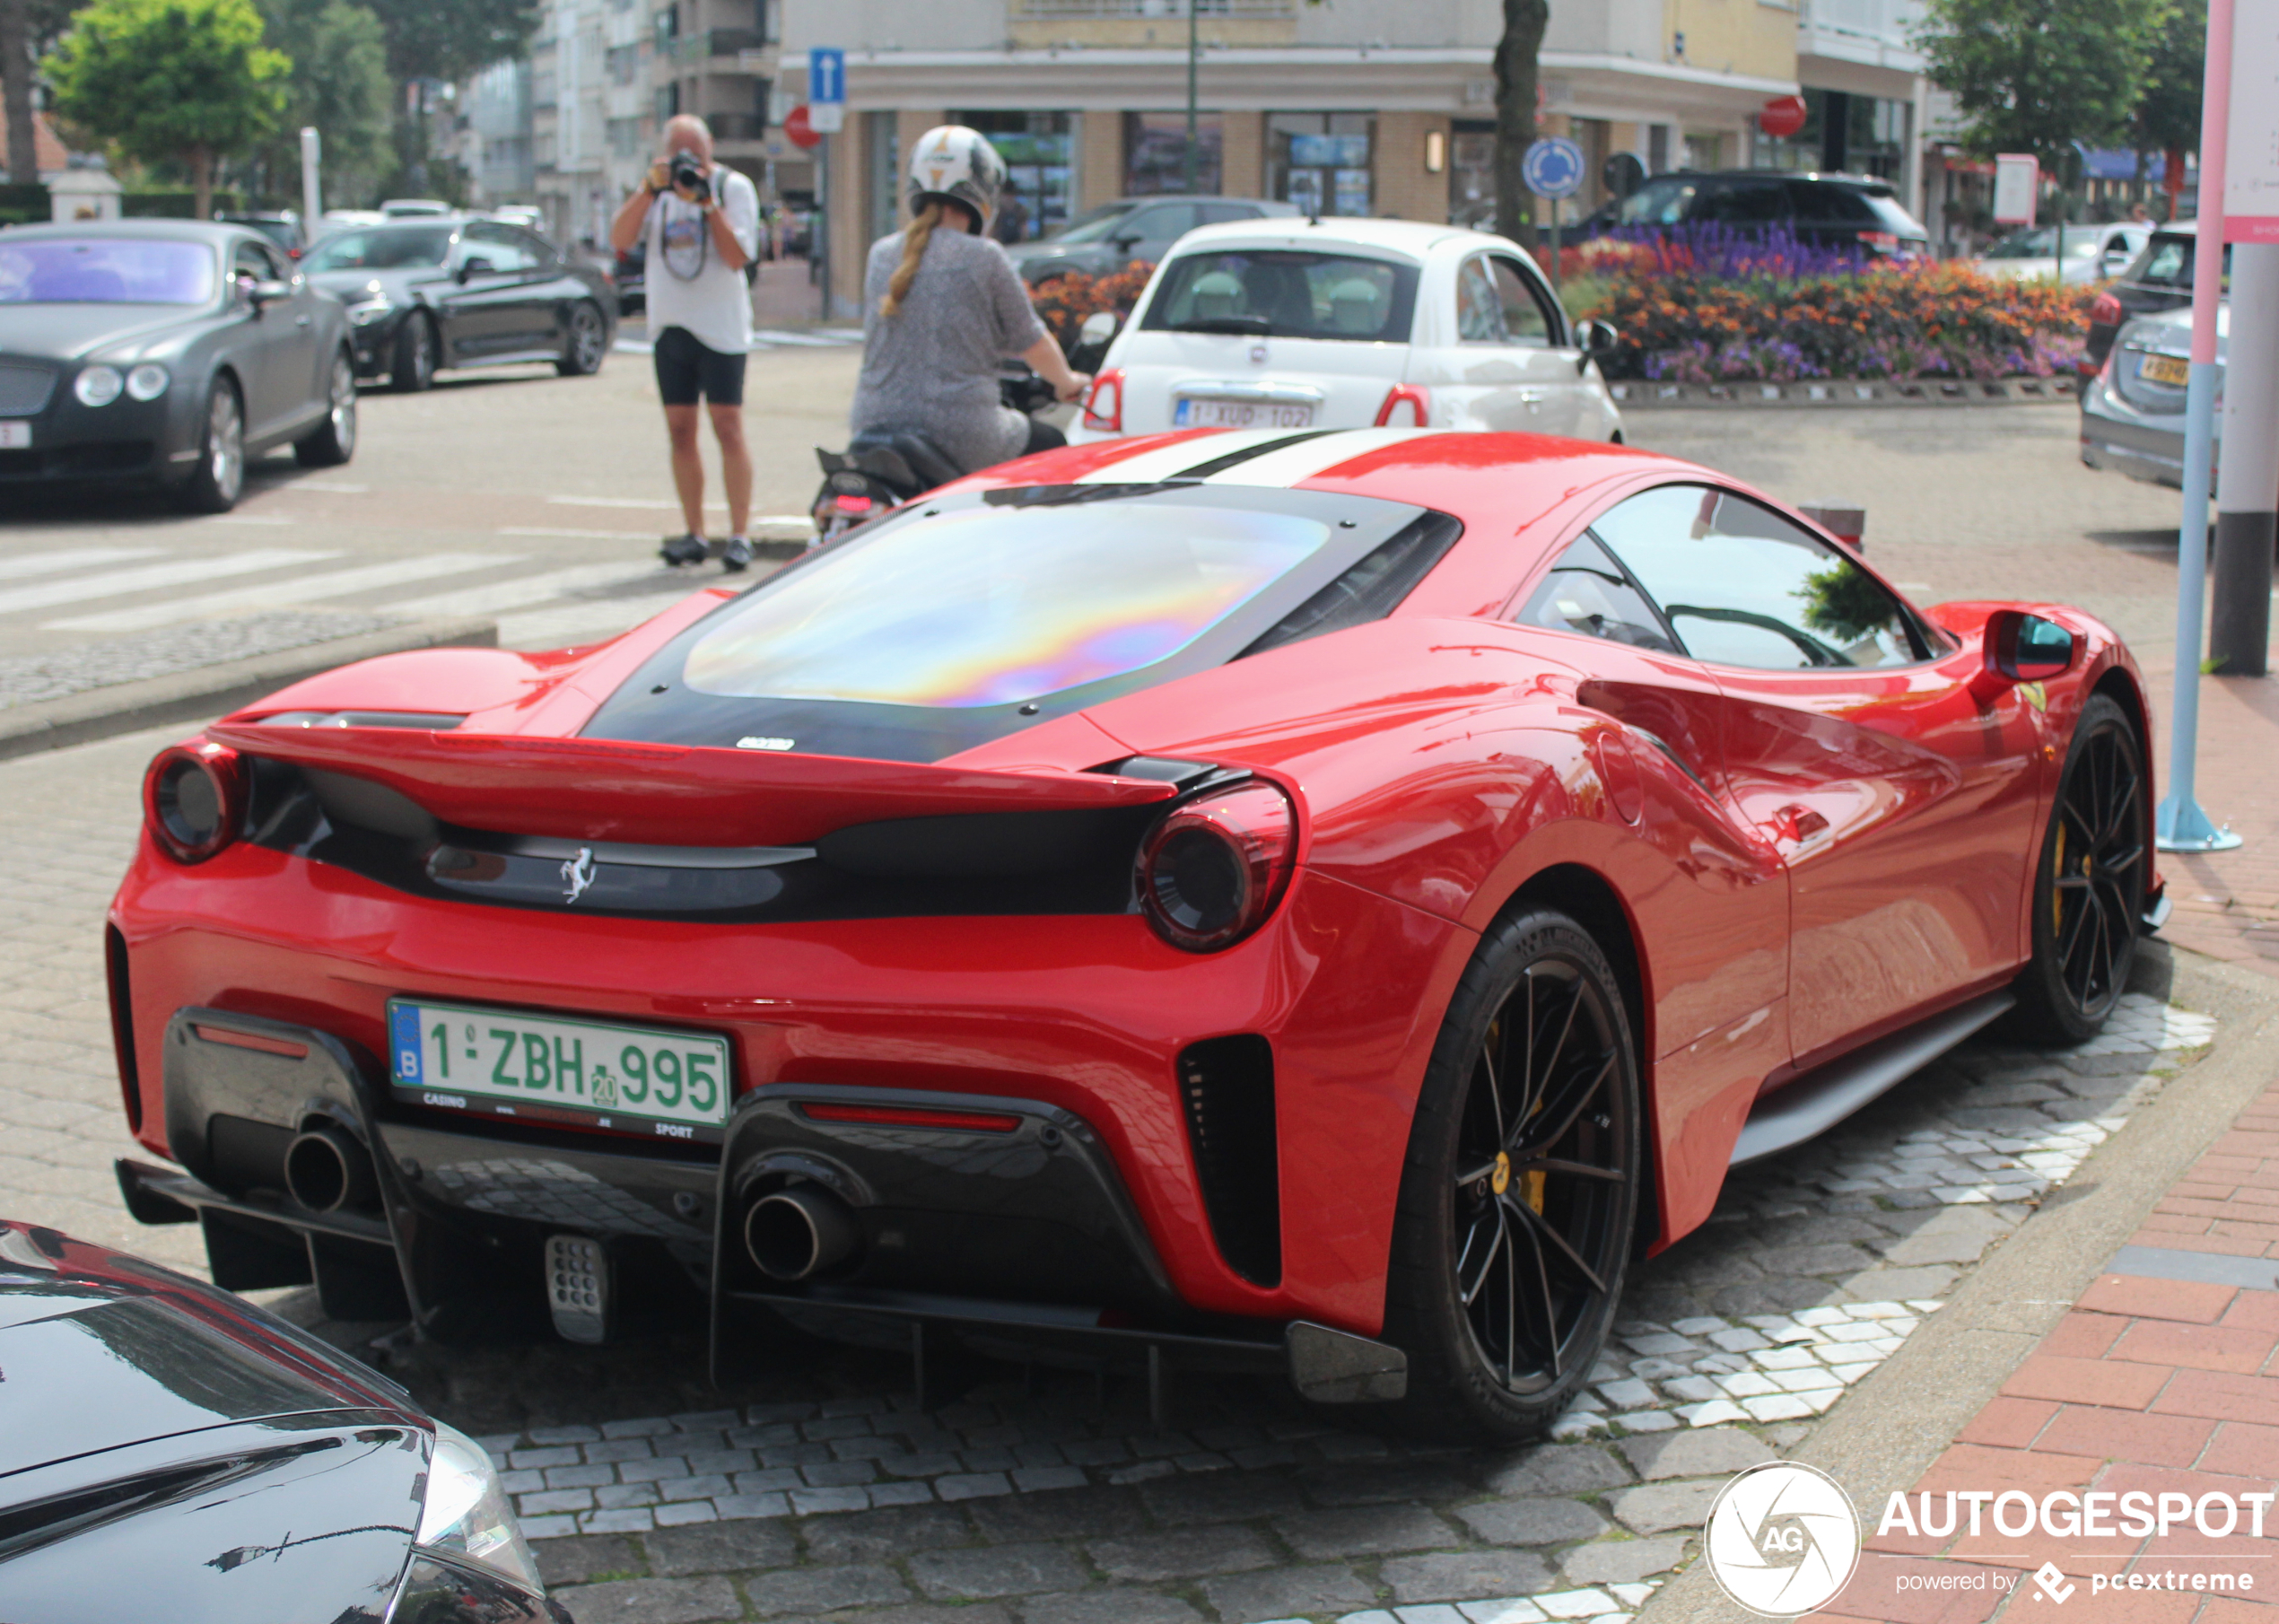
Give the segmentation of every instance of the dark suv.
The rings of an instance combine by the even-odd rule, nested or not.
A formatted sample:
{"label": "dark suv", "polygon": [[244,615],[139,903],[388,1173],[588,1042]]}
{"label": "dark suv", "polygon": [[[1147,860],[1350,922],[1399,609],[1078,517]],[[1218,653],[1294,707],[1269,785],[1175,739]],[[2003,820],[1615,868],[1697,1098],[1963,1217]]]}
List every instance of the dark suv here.
{"label": "dark suv", "polygon": [[[2091,377],[2101,368],[2122,326],[2135,317],[2190,305],[2193,295],[2196,221],[2180,221],[2160,226],[2134,262],[2100,292],[2091,307],[2083,373]],[[2231,250],[2227,244],[2223,270],[2228,286]]]}
{"label": "dark suv", "polygon": [[1680,171],[1653,177],[1628,196],[1605,205],[1583,221],[1577,236],[1601,235],[1620,228],[1654,228],[1707,223],[1747,231],[1787,230],[1803,240],[1829,247],[1856,245],[1873,254],[1908,257],[1928,254],[1928,232],[1899,201],[1891,184],[1872,177],[1755,170],[1705,172]]}
{"label": "dark suv", "polygon": [[1157,263],[1177,239],[1199,226],[1272,216],[1295,216],[1299,211],[1290,204],[1270,200],[1184,196],[1126,197],[1103,204],[1087,212],[1058,234],[1011,251],[1017,268],[1027,282],[1036,284],[1072,272],[1096,275],[1122,270],[1133,260]]}

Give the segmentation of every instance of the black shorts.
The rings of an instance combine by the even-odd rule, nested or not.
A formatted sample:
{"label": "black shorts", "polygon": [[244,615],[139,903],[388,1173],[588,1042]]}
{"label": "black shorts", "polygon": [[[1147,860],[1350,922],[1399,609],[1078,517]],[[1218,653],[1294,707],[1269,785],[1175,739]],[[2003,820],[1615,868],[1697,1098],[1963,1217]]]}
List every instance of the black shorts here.
{"label": "black shorts", "polygon": [[720,353],[704,345],[685,328],[670,325],[654,336],[652,359],[662,403],[667,406],[697,405],[700,394],[713,405],[741,406],[743,398],[747,355]]}

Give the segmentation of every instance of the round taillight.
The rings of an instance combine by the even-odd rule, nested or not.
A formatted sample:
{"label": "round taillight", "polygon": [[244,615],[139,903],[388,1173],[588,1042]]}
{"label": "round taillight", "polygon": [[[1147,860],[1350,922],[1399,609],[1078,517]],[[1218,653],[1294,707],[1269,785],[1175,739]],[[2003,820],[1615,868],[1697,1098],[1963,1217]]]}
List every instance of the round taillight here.
{"label": "round taillight", "polygon": [[200,863],[222,851],[235,838],[242,813],[242,773],[236,752],[224,746],[202,742],[167,749],[153,761],[144,785],[146,824],[154,840],[178,862]]}
{"label": "round taillight", "polygon": [[1143,842],[1137,864],[1137,886],[1141,911],[1163,939],[1187,951],[1208,952],[1228,946],[1255,930],[1271,912],[1288,885],[1297,842],[1294,809],[1288,795],[1275,785],[1254,781],[1209,794],[1182,805],[1162,819]]}

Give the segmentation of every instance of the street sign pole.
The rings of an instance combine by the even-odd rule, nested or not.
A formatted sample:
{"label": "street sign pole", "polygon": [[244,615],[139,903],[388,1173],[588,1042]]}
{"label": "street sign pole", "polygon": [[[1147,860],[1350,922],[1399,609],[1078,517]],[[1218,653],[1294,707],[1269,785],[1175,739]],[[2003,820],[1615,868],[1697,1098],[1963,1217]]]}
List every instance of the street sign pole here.
{"label": "street sign pole", "polygon": [[304,241],[313,243],[321,214],[320,165],[320,133],[315,127],[303,127],[299,133],[301,156],[303,214],[302,231]]}
{"label": "street sign pole", "polygon": [[2193,327],[2187,381],[2182,510],[2179,540],[2179,588],[2169,794],[2161,801],[2156,816],[2156,844],[2164,851],[2226,851],[2241,843],[2241,836],[2215,825],[2196,801],[2196,733],[2209,514],[2214,397],[2217,390],[2216,325],[2222,288],[2224,182],[2229,128],[2233,0],[2209,0],[2199,170],[2199,219],[2194,270]]}
{"label": "street sign pole", "polygon": [[1186,71],[1186,122],[1184,174],[1184,192],[1192,196],[1198,189],[1199,162],[1198,144],[1199,137],[1198,87],[1200,48],[1198,0],[1188,0],[1188,48]]}
{"label": "street sign pole", "polygon": [[1559,198],[1554,195],[1550,200],[1550,280],[1555,290],[1560,285],[1560,228]]}
{"label": "street sign pole", "polygon": [[845,57],[843,48],[816,47],[808,52],[808,121],[819,138],[816,146],[816,211],[811,231],[813,261],[818,268],[821,289],[821,317],[826,321],[834,319],[830,229],[836,214],[831,193],[831,153],[834,144],[828,138],[843,127],[846,92]]}

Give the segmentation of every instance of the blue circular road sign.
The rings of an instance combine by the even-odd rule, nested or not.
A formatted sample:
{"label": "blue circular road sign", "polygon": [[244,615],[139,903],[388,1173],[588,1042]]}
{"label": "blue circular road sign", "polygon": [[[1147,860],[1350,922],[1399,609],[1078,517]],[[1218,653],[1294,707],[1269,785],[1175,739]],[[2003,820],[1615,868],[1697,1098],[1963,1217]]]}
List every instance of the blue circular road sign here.
{"label": "blue circular road sign", "polygon": [[1537,140],[1528,148],[1523,162],[1523,176],[1531,192],[1546,198],[1567,198],[1581,188],[1585,172],[1585,155],[1577,144],[1565,137],[1552,136]]}

